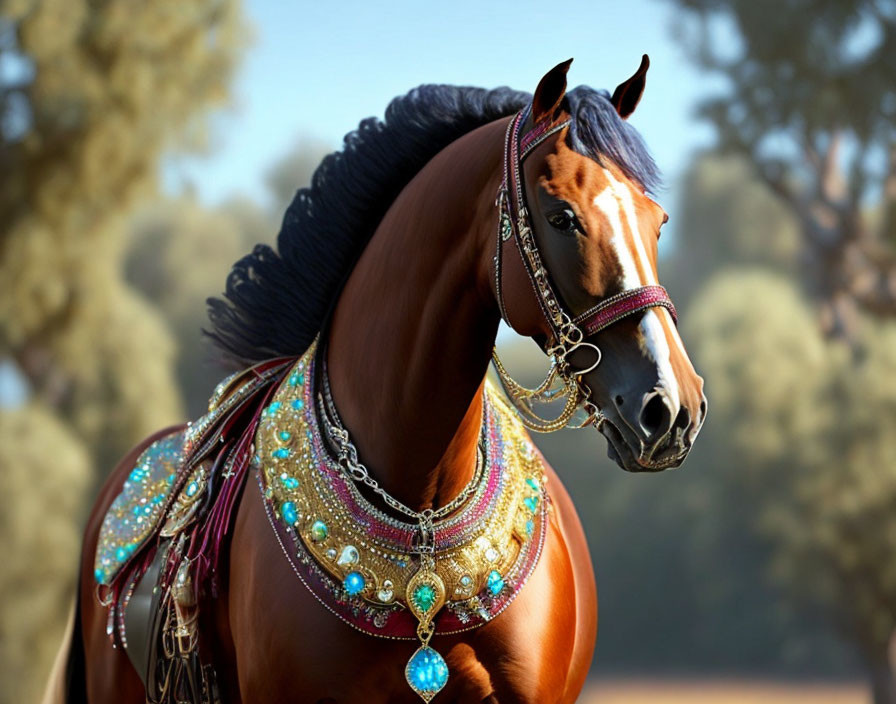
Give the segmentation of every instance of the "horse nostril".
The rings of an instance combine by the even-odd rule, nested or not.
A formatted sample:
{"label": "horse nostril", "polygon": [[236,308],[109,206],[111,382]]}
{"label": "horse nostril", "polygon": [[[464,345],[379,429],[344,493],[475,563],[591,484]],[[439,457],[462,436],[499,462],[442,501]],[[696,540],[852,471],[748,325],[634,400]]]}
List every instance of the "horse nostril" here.
{"label": "horse nostril", "polygon": [[641,427],[647,436],[651,438],[658,434],[664,434],[669,428],[671,420],[671,413],[662,396],[657,392],[652,392],[642,407],[639,419]]}
{"label": "horse nostril", "polygon": [[617,406],[620,407],[624,404],[624,398],[620,395],[616,395],[614,400]]}
{"label": "horse nostril", "polygon": [[684,431],[690,426],[690,414],[687,408],[683,404],[680,408],[672,428]]}

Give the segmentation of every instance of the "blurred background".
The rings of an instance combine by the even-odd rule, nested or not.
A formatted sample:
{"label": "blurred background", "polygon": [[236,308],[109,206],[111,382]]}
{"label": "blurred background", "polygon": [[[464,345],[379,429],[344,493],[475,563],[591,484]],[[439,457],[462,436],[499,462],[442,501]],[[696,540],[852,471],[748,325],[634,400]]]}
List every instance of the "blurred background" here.
{"label": "blurred background", "polygon": [[[610,89],[633,73],[645,51],[652,59],[644,98],[633,118],[667,177],[659,199],[672,217],[661,239],[661,278],[679,307],[683,337],[707,385],[711,411],[700,441],[682,469],[654,476],[627,475],[605,458],[605,441],[591,431],[536,438],[571,490],[589,538],[600,594],[600,635],[585,702],[667,702],[896,702],[896,121],[896,4],[891,0],[630,0],[626,2],[367,2],[285,3],[268,0],[0,0],[0,655],[0,703],[36,701],[59,640],[73,584],[82,527],[98,485],[124,451],[161,426],[198,415],[221,372],[200,337],[207,296],[221,293],[230,265],[258,241],[273,242],[284,207],[320,161],[362,117],[381,114],[390,99],[425,81],[533,90],[546,70],[572,55],[571,83]],[[504,332],[500,343],[512,372],[533,377],[546,365],[533,346]]]}

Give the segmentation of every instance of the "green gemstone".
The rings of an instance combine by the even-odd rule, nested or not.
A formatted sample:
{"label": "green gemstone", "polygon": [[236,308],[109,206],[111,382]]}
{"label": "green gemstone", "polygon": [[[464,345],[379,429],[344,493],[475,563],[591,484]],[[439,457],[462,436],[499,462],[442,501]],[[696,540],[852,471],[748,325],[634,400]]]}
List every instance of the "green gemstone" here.
{"label": "green gemstone", "polygon": [[327,524],[320,520],[316,520],[312,525],[310,531],[311,537],[314,542],[322,542],[328,535],[328,529]]}
{"label": "green gemstone", "polygon": [[436,598],[436,593],[433,586],[429,584],[421,584],[413,591],[413,599],[417,607],[424,613],[429,611],[435,602]]}
{"label": "green gemstone", "polygon": [[534,491],[539,491],[540,487],[533,477],[527,477],[525,481],[528,486]]}

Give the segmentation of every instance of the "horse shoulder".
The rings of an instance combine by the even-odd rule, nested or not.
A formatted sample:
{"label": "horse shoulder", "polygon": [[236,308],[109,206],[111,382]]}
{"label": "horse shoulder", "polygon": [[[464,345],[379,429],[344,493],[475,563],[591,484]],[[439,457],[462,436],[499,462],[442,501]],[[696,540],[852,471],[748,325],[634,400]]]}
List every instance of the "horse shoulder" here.
{"label": "horse shoulder", "polygon": [[583,686],[592,657],[596,634],[597,606],[593,572],[583,531],[568,494],[554,471],[545,463],[548,479],[548,491],[552,504],[544,549],[537,568],[507,611],[478,632],[474,640],[476,655],[489,671],[497,702],[574,702]]}

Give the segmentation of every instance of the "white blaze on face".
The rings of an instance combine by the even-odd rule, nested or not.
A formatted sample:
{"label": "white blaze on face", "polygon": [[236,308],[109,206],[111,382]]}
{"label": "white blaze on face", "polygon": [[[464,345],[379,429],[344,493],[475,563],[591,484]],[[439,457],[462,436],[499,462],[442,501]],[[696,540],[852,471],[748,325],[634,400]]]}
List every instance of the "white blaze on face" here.
{"label": "white blaze on face", "polygon": [[[658,284],[639,231],[636,210],[630,189],[613,175],[608,169],[603,169],[609,185],[594,198],[593,205],[605,215],[612,231],[610,241],[622,270],[622,286],[625,291],[643,286]],[[656,366],[660,386],[664,389],[667,401],[674,416],[680,406],[679,386],[670,361],[671,353],[663,325],[656,310],[651,308],[644,315],[639,325],[641,336],[640,345],[644,353]],[[682,354],[684,350],[669,312],[662,308],[662,314],[667,316],[667,327],[672,330],[673,337]],[[631,241],[626,237],[626,230],[630,233]]]}

